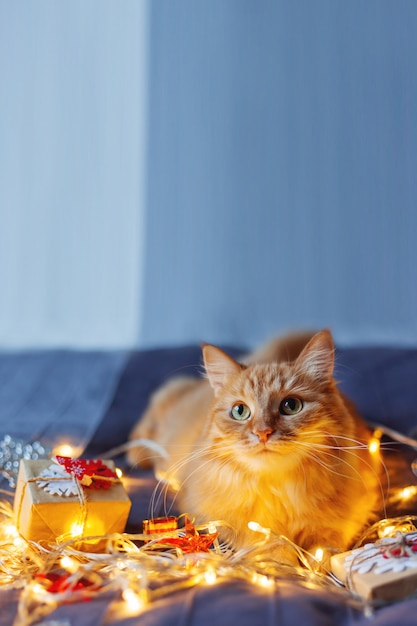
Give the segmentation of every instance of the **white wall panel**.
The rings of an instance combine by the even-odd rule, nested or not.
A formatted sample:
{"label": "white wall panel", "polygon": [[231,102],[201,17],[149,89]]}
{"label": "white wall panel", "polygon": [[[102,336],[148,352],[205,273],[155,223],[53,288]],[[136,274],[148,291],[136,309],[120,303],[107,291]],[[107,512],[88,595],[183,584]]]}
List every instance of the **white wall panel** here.
{"label": "white wall panel", "polygon": [[99,346],[106,347],[132,345],[137,339],[141,302],[145,176],[147,56],[147,1],[128,0],[120,3],[109,0],[16,2],[0,1],[0,345],[4,347],[33,346]]}

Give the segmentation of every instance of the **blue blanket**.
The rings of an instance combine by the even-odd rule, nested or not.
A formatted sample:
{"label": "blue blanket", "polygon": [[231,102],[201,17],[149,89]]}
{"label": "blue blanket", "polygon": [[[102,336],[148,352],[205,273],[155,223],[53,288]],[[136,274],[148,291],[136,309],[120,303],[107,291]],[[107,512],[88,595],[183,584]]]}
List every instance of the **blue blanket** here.
{"label": "blue blanket", "polygon": [[0,353],[0,434],[8,434],[28,441],[42,439],[47,445],[54,446],[64,441],[76,443],[83,450],[90,440],[113,398],[116,388],[127,361],[127,352],[34,351],[26,352]]}
{"label": "blue blanket", "polygon": [[[196,345],[182,348],[127,352],[81,352],[61,351],[0,353],[0,440],[6,433],[29,440],[40,437],[53,445],[70,437],[84,450],[84,456],[98,456],[127,440],[129,432],[144,409],[153,390],[173,375],[187,373],[196,376],[201,372],[200,350]],[[169,599],[158,602],[138,618],[105,618],[109,600],[101,597],[91,602],[61,606],[48,619],[60,624],[94,626],[111,624],[157,626],[205,626],[238,624],[242,626],[283,626],[299,623],[308,626],[337,624],[361,626],[370,623],[363,613],[355,610],[340,598],[324,591],[307,589],[296,582],[282,582],[273,593],[263,593],[247,583],[232,582],[210,587],[201,587],[176,593]],[[406,434],[413,434],[417,426],[417,350],[398,348],[365,348],[337,349],[336,376],[341,388],[354,400],[366,420],[385,424]],[[150,473],[133,469],[132,476],[140,479],[140,490],[130,492],[133,503],[128,527],[134,531],[140,529],[142,519],[147,518],[149,501],[155,483]],[[372,624],[384,626],[397,623],[404,626],[416,623],[417,599],[411,599],[376,610]],[[0,626],[11,626],[15,616],[18,591],[0,591]],[[237,355],[242,351],[235,349],[233,353]]]}

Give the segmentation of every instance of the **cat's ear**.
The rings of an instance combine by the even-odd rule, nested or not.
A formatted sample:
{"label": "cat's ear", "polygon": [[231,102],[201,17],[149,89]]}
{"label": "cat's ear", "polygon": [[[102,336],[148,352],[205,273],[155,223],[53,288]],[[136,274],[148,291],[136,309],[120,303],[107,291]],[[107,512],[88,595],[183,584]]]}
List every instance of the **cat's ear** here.
{"label": "cat's ear", "polygon": [[327,381],[331,379],[333,375],[334,365],[334,346],[332,336],[329,330],[325,329],[315,334],[304,348],[294,363],[311,376],[317,380],[323,381]]}
{"label": "cat's ear", "polygon": [[216,393],[222,388],[226,380],[232,375],[242,372],[243,366],[237,362],[219,348],[209,344],[203,344],[202,347],[203,356],[206,373],[210,383]]}

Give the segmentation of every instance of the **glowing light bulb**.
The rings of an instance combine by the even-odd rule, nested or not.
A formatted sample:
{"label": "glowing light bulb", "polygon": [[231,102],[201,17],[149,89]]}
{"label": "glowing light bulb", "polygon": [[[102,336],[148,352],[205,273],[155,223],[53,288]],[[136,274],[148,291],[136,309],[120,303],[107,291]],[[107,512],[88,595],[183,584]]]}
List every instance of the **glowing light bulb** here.
{"label": "glowing light bulb", "polygon": [[3,531],[6,536],[13,537],[15,538],[18,537],[18,533],[17,529],[15,525],[10,523],[11,524],[5,524],[2,528]]}
{"label": "glowing light bulb", "polygon": [[315,560],[319,562],[322,562],[324,555],[324,550],[321,548],[317,548],[314,556]]}
{"label": "glowing light bulb", "polygon": [[250,530],[264,534],[266,538],[270,538],[269,537],[271,533],[271,530],[260,525],[258,522],[254,521],[249,521],[248,523],[248,527]]}
{"label": "glowing light bulb", "polygon": [[391,536],[396,530],[396,527],[393,525],[387,525],[387,526],[379,528],[378,530],[378,534],[379,538],[383,538]]}
{"label": "glowing light bulb", "polygon": [[118,468],[115,468],[115,472],[118,478],[121,479],[123,476],[123,472],[120,468],[116,467]]}
{"label": "glowing light bulb", "polygon": [[215,584],[217,580],[217,575],[214,569],[210,568],[208,568],[205,573],[204,576],[205,582],[210,585]]}
{"label": "glowing light bulb", "polygon": [[68,556],[63,556],[60,561],[62,568],[71,573],[75,573],[78,569],[79,568],[78,564],[76,560]]}
{"label": "glowing light bulb", "polygon": [[132,589],[128,588],[123,591],[122,596],[130,612],[135,612],[135,613],[140,611],[145,607],[145,603],[142,597]]}
{"label": "glowing light bulb", "polygon": [[274,580],[265,575],[259,574],[255,572],[252,576],[252,582],[256,584],[265,589],[271,589],[274,585]]}
{"label": "glowing light bulb", "polygon": [[83,533],[83,526],[82,524],[78,522],[74,522],[71,527],[70,530],[70,535],[73,537],[78,537],[82,535]]}
{"label": "glowing light bulb", "polygon": [[22,537],[18,536],[14,536],[16,537],[13,540],[13,544],[17,549],[21,549],[25,546],[25,542]]}
{"label": "glowing light bulb", "polygon": [[415,486],[409,486],[400,490],[398,494],[398,497],[403,500],[407,500],[411,498],[417,494],[417,487]]}
{"label": "glowing light bulb", "polygon": [[46,592],[45,588],[41,585],[38,583],[36,583],[32,585],[31,590],[33,594],[38,596],[40,595],[44,595]]}
{"label": "glowing light bulb", "polygon": [[376,454],[379,452],[380,448],[380,441],[378,438],[374,437],[372,437],[369,442],[368,447],[369,452],[372,454]]}
{"label": "glowing light bulb", "polygon": [[77,455],[75,455],[75,451],[74,447],[69,444],[65,443],[59,445],[54,448],[53,453],[56,456],[61,456],[74,458],[73,457]]}

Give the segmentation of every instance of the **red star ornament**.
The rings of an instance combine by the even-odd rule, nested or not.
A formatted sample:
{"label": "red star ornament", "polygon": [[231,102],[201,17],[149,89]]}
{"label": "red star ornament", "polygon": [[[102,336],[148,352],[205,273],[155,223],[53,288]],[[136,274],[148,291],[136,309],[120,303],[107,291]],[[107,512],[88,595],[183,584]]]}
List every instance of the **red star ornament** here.
{"label": "red star ornament", "polygon": [[199,552],[208,552],[220,533],[215,533],[199,535],[190,519],[186,515],[185,520],[185,535],[180,537],[168,537],[157,540],[152,543],[152,547],[174,547],[180,549],[185,554]]}

